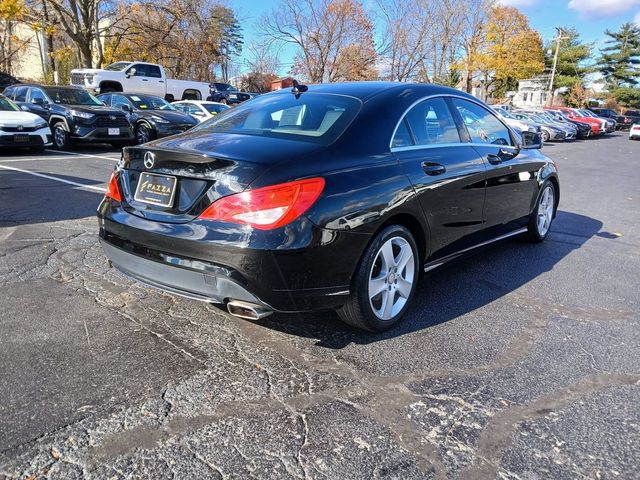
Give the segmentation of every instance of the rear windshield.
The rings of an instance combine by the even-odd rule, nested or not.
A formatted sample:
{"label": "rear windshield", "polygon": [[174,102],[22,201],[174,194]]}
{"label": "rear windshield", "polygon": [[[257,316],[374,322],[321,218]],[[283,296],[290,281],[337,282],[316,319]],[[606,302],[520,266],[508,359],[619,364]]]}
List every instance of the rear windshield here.
{"label": "rear windshield", "polygon": [[306,92],[297,97],[293,94],[276,94],[261,96],[249,102],[244,103],[220,116],[195,128],[191,131],[218,133],[230,133],[297,140],[328,145],[338,138],[357,114],[362,104],[357,98],[330,94],[317,94]]}
{"label": "rear windshield", "polygon": [[48,87],[44,89],[53,102],[57,104],[78,105],[100,106],[103,105],[98,99],[84,90],[72,88]]}

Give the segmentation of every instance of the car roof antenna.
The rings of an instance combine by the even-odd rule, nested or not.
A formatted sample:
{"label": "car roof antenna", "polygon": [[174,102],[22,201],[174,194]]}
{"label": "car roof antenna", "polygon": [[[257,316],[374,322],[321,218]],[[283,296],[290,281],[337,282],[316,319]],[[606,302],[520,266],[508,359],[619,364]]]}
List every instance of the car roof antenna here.
{"label": "car roof antenna", "polygon": [[293,83],[293,87],[291,91],[295,96],[297,100],[298,99],[301,93],[305,92],[308,90],[308,86],[306,85],[301,84],[296,80],[294,78]]}

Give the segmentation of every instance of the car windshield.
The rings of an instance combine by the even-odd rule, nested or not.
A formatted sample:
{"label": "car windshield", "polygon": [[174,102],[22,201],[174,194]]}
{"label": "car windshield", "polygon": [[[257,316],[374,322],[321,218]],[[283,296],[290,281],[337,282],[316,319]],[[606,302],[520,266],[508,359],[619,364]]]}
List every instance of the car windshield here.
{"label": "car windshield", "polygon": [[356,116],[362,105],[361,101],[355,98],[341,95],[317,94],[309,92],[298,96],[291,94],[272,94],[259,97],[250,102],[244,103],[224,114],[194,128],[196,132],[227,133],[278,138],[303,141],[328,145],[337,139]]}
{"label": "car windshield", "polygon": [[528,114],[527,117],[535,122],[543,124],[546,123],[548,123],[548,121],[542,117],[532,114]]}
{"label": "car windshield", "polygon": [[540,112],[536,115],[539,117],[548,121],[555,122],[556,120],[554,117],[546,113]]}
{"label": "car windshield", "polygon": [[237,88],[229,84],[221,83],[214,83],[215,86],[218,91],[237,91]]}
{"label": "car windshield", "polygon": [[583,110],[578,110],[578,111],[582,116],[589,117],[595,117],[596,115],[589,111]]}
{"label": "car windshield", "polygon": [[0,96],[0,111],[20,111],[19,107],[9,99],[3,96]]}
{"label": "car windshield", "polygon": [[172,105],[165,100],[159,97],[148,95],[130,95],[129,100],[134,104],[135,108],[142,110],[167,110],[176,111],[177,109]]}
{"label": "car windshield", "polygon": [[209,113],[214,114],[220,113],[231,108],[227,106],[222,104],[204,104],[202,105]]}
{"label": "car windshield", "polygon": [[44,89],[52,101],[57,104],[77,105],[100,106],[104,104],[95,97],[84,90],[77,88],[48,87]]}
{"label": "car windshield", "polygon": [[125,68],[131,64],[130,62],[116,62],[111,64],[104,68],[104,70],[115,71],[120,71],[125,69]]}

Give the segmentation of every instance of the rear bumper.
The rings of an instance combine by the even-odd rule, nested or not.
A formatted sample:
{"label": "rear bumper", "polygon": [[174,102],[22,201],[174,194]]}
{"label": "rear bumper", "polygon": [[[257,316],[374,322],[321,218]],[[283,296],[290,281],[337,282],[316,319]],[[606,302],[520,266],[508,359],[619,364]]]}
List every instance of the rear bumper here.
{"label": "rear bumper", "polygon": [[240,300],[261,305],[280,312],[331,310],[342,306],[349,294],[351,277],[369,240],[368,234],[326,231],[315,226],[303,217],[292,224],[288,230],[271,235],[256,231],[237,236],[228,225],[225,230],[197,220],[183,224],[171,224],[154,222],[129,214],[116,202],[104,200],[98,210],[101,242],[106,255],[117,269],[143,283],[180,295],[213,303],[225,303],[230,300]]}

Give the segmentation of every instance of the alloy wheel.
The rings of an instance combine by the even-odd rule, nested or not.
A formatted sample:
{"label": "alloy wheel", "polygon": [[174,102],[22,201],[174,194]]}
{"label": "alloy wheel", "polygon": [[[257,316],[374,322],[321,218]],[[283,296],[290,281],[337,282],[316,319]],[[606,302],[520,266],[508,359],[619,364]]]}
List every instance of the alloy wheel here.
{"label": "alloy wheel", "polygon": [[550,139],[550,134],[546,131],[543,130],[542,134],[542,138],[543,142],[548,142]]}
{"label": "alloy wheel", "polygon": [[60,126],[56,126],[54,130],[54,140],[56,147],[61,148],[65,147],[66,141],[66,131]]}
{"label": "alloy wheel", "polygon": [[369,301],[374,314],[382,320],[389,320],[401,312],[411,294],[415,276],[415,265],[413,249],[407,240],[400,236],[396,236],[386,241],[380,248],[377,253],[370,272],[368,286]]}
{"label": "alloy wheel", "polygon": [[146,143],[150,141],[150,136],[149,129],[143,125],[142,125],[140,126],[139,126],[136,133],[136,137],[138,144],[142,144]]}
{"label": "alloy wheel", "polygon": [[547,185],[542,192],[539,202],[537,212],[537,223],[538,231],[541,237],[544,237],[547,233],[550,227],[552,221],[555,204],[555,197],[553,188],[551,185]]}

